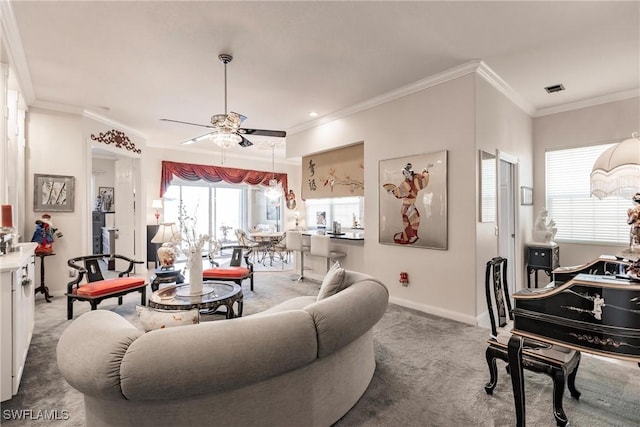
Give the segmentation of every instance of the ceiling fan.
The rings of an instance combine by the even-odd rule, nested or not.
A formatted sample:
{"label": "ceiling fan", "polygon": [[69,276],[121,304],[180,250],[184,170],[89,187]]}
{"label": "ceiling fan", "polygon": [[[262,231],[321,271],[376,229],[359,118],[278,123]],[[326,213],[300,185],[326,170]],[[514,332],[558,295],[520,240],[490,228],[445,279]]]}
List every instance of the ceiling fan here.
{"label": "ceiling fan", "polygon": [[210,139],[219,146],[223,148],[228,148],[237,143],[242,147],[248,147],[254,144],[246,138],[245,135],[254,135],[285,138],[287,132],[271,130],[241,128],[241,124],[247,117],[234,112],[227,112],[227,64],[231,62],[233,57],[227,54],[221,54],[217,57],[224,65],[224,101],[225,113],[211,116],[211,124],[206,125],[195,123],[169,119],[159,119],[165,121],[204,127],[212,129],[212,131],[208,133],[186,141],[181,144],[185,145],[195,143],[203,140]]}

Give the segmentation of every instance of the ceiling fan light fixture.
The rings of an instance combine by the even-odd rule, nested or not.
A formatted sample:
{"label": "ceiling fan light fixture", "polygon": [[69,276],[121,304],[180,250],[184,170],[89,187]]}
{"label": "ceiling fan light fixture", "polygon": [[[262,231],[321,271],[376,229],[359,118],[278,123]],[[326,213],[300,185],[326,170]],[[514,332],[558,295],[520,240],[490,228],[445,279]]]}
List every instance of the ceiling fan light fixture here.
{"label": "ceiling fan light fixture", "polygon": [[242,140],[241,136],[234,133],[219,132],[215,132],[211,134],[211,141],[217,145],[222,148],[229,148],[237,144]]}

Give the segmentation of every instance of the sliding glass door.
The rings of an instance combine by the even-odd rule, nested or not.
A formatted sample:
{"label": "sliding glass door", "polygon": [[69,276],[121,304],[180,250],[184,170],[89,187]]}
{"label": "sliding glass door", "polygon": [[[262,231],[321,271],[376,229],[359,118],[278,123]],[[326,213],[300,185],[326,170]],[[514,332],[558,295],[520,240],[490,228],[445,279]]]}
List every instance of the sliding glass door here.
{"label": "sliding glass door", "polygon": [[235,242],[235,229],[246,229],[247,219],[249,190],[247,186],[203,183],[202,181],[192,183],[174,179],[164,196],[164,222],[170,222],[179,223],[180,206],[182,205],[186,216],[194,218],[196,234],[207,234],[224,243]]}

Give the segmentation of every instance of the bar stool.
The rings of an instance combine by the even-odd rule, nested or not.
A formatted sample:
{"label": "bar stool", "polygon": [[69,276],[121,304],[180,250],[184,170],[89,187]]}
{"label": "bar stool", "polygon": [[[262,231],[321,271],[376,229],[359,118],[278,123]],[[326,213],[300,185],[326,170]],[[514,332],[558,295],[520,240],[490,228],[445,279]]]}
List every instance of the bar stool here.
{"label": "bar stool", "polygon": [[301,231],[287,231],[285,237],[285,247],[287,251],[295,251],[300,252],[300,275],[297,280],[301,282],[304,278],[304,253],[309,251],[309,247],[303,245],[303,237]]}
{"label": "bar stool", "polygon": [[327,272],[330,268],[332,259],[334,262],[338,259],[346,256],[346,253],[338,251],[331,250],[330,243],[330,237],[325,235],[312,235],[310,239],[310,255],[315,256],[325,257],[327,260]]}

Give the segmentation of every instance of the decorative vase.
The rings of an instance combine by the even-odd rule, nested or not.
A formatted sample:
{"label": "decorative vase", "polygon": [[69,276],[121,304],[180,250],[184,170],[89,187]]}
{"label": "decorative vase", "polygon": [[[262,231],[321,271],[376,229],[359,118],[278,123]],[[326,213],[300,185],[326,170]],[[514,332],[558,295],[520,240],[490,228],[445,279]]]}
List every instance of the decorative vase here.
{"label": "decorative vase", "polygon": [[203,290],[203,274],[202,259],[199,253],[192,253],[190,257],[189,264],[189,291],[190,295],[201,295]]}

